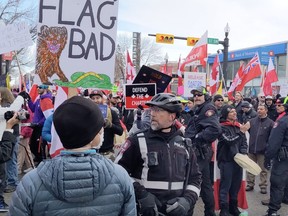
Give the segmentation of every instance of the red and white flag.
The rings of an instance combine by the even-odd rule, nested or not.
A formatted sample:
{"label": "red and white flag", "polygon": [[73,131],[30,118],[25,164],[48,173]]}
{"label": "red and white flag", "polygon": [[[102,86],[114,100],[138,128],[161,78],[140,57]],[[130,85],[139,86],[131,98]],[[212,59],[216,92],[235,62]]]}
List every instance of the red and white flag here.
{"label": "red and white flag", "polygon": [[232,100],[233,100],[233,94],[237,86],[240,84],[241,80],[240,78],[243,76],[243,63],[239,68],[234,79],[233,80],[233,81],[227,93],[229,99]]}
{"label": "red and white flag", "polygon": [[219,87],[219,71],[220,67],[219,58],[218,54],[217,54],[214,60],[214,62],[212,66],[212,69],[210,73],[210,78],[209,82],[210,88],[210,94],[212,95],[216,94],[217,91]]}
{"label": "red and white flag", "polygon": [[271,57],[270,56],[268,66],[266,71],[264,75],[264,80],[262,88],[265,95],[271,95],[272,97],[272,83],[278,81],[278,77],[276,71]]}
{"label": "red and white flag", "polygon": [[185,67],[187,66],[191,66],[195,69],[198,65],[202,65],[205,69],[206,65],[207,59],[207,44],[208,32],[207,30],[204,34],[195,45],[190,52],[183,63],[181,64],[180,69],[181,71],[185,71]]}
{"label": "red and white flag", "polygon": [[[59,155],[60,151],[64,149],[59,137],[56,131],[53,123],[52,122],[51,133],[52,137],[51,144],[49,151],[51,157],[55,157],[55,156]],[[56,94],[54,106],[55,110],[60,105],[68,98],[68,91],[69,91],[68,87],[61,87],[59,86],[57,90],[57,94]]]}
{"label": "red and white flag", "polygon": [[136,76],[136,69],[134,67],[133,63],[131,59],[128,51],[127,50],[126,70],[126,83],[128,84],[132,84],[133,81]]}
{"label": "red and white flag", "polygon": [[241,82],[236,88],[237,91],[241,91],[244,87],[246,83],[247,83],[251,80],[259,76],[261,76],[262,72],[261,71],[261,66],[259,56],[257,51],[255,55],[245,67],[243,70],[242,78],[241,76],[240,78]]}

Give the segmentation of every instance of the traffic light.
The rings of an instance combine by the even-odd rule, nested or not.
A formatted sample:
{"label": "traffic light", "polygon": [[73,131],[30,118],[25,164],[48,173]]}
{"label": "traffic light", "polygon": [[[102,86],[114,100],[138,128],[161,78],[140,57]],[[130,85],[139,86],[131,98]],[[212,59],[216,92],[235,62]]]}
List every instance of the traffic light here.
{"label": "traffic light", "polygon": [[166,34],[161,34],[157,33],[156,36],[156,42],[159,43],[174,44],[174,35]]}
{"label": "traffic light", "polygon": [[187,37],[187,46],[193,46],[198,42],[200,38],[191,37]]}

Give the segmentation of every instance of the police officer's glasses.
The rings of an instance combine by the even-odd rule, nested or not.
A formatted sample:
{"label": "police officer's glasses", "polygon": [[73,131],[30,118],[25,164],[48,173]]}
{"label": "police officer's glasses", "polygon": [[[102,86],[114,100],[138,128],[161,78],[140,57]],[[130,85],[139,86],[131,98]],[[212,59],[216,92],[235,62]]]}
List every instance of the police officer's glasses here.
{"label": "police officer's glasses", "polygon": [[156,106],[152,106],[151,108],[150,106],[150,110],[154,112],[160,112],[165,111],[165,110],[161,108]]}

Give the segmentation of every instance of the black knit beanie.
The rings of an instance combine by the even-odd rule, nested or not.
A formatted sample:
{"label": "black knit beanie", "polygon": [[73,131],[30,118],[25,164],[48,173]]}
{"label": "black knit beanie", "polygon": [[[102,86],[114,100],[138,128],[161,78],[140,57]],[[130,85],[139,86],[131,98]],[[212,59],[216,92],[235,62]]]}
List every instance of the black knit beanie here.
{"label": "black knit beanie", "polygon": [[233,109],[235,109],[235,107],[231,105],[224,105],[221,110],[221,119],[222,119],[226,120],[230,111]]}
{"label": "black knit beanie", "polygon": [[222,99],[223,101],[223,96],[219,94],[216,94],[215,96],[214,94],[213,101],[214,102],[219,99]]}
{"label": "black knit beanie", "polygon": [[99,109],[98,105],[93,102],[89,99],[84,98],[80,96],[75,96],[68,99],[61,104],[55,111],[53,115],[53,122],[57,133],[62,143],[64,148],[68,149],[79,148],[84,146],[90,143],[98,133],[101,129],[103,127],[104,121],[101,110]]}

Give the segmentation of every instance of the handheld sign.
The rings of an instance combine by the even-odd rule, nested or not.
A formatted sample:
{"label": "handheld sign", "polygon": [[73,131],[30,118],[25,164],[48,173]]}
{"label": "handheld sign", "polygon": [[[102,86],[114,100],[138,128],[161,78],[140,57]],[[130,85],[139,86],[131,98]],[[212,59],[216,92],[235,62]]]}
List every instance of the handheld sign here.
{"label": "handheld sign", "polygon": [[168,75],[156,70],[151,68],[144,65],[143,65],[140,70],[133,82],[133,84],[142,83],[156,83],[156,85],[157,93],[161,93],[165,91],[166,88],[170,82],[172,78],[172,77]]}
{"label": "handheld sign", "polygon": [[196,88],[202,86],[206,87],[206,73],[194,72],[184,72],[184,97],[192,97],[191,90]]}
{"label": "handheld sign", "polygon": [[141,84],[137,84],[125,85],[125,96],[126,94],[125,101],[126,109],[135,109],[140,105],[141,105],[145,108],[147,108],[149,107],[145,105],[146,102],[151,100],[151,99],[156,93],[156,84],[154,83],[145,83]]}

